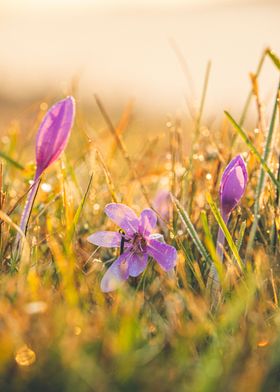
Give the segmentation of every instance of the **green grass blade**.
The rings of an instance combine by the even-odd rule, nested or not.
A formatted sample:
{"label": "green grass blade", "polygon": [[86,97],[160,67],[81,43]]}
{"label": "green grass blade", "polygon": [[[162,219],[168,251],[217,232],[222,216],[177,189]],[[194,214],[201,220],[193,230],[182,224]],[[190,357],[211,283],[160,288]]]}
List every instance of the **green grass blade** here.
{"label": "green grass blade", "polygon": [[262,157],[253,144],[246,133],[237,123],[230,114],[226,111],[225,110],[225,114],[227,118],[228,118],[230,122],[241,137],[251,151],[259,161],[264,169],[270,177],[273,182],[277,188],[280,188],[280,184],[268,166],[266,162]]}
{"label": "green grass blade", "polygon": [[207,216],[205,211],[201,211],[201,220],[203,228],[205,235],[205,243],[208,250],[215,266],[217,270],[220,279],[221,281],[224,277],[224,266],[221,262],[217,256],[216,249],[207,220]]}
{"label": "green grass blade", "polygon": [[79,220],[82,210],[86,200],[87,196],[89,192],[90,186],[92,182],[93,176],[93,174],[92,174],[89,181],[86,191],[78,208],[76,212],[71,226],[68,232],[67,239],[70,242],[71,241],[75,231],[75,229]]}
{"label": "green grass blade", "polygon": [[217,207],[210,194],[208,193],[207,192],[206,199],[209,205],[216,220],[224,234],[230,248],[234,256],[241,271],[243,271],[244,270],[244,266],[239,254],[238,250],[226,225]]}
{"label": "green grass blade", "polygon": [[268,51],[267,49],[267,53],[270,58],[278,69],[279,71],[280,69],[280,60],[278,56],[277,56],[275,52],[269,49]]}
{"label": "green grass blade", "polygon": [[221,299],[221,286],[223,284],[225,277],[225,267],[217,255],[215,245],[213,241],[210,229],[208,224],[206,212],[202,211],[201,215],[201,219],[205,236],[205,243],[208,250],[212,259],[212,263],[208,274],[206,286],[208,292],[211,299],[212,310],[215,310]]}
{"label": "green grass blade", "polygon": [[238,236],[237,242],[236,244],[238,251],[240,250],[243,240],[246,228],[246,220],[244,220],[241,225],[240,230]]}
{"label": "green grass blade", "polygon": [[172,196],[172,200],[176,209],[181,220],[188,232],[191,238],[196,246],[199,253],[203,256],[205,260],[211,263],[211,259],[204,246],[199,238],[198,234],[195,229],[192,223],[188,214],[181,204],[176,198]]}
{"label": "green grass blade", "polygon": [[[252,250],[258,224],[258,219],[260,207],[260,202],[259,202],[263,189],[265,185],[265,173],[264,168],[261,168],[256,190],[254,208],[254,220],[250,232],[247,247],[246,253],[249,254]],[[265,143],[263,158],[262,158],[266,165],[268,161],[271,149],[272,142],[276,119],[278,104],[279,91],[280,87],[280,82],[279,82],[276,95],[272,114],[269,128]],[[276,178],[278,185],[276,185],[278,192],[280,188],[279,182]]]}
{"label": "green grass blade", "polygon": [[1,157],[9,163],[18,169],[23,170],[24,170],[24,167],[19,163],[1,151],[0,152],[0,157]]}

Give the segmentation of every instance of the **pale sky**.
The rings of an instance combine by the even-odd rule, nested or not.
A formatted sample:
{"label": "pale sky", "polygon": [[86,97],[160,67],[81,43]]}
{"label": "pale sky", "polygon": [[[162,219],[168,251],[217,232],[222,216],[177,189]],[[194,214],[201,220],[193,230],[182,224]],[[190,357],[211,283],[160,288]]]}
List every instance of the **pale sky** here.
{"label": "pale sky", "polygon": [[[59,0],[38,1],[32,0],[10,0],[0,3],[0,92],[2,96],[23,98],[32,93],[47,95],[50,87],[54,86],[58,90],[58,94],[68,85],[73,77],[79,75],[82,96],[91,98],[94,92],[104,96],[109,102],[113,100],[127,101],[131,97],[135,98],[136,105],[146,105],[149,110],[172,111],[185,108],[185,96],[191,96],[189,85],[170,46],[170,38],[175,40],[186,60],[195,90],[195,98],[199,98],[207,60],[213,61],[209,87],[208,101],[209,109],[218,107],[220,111],[235,106],[242,105],[250,85],[248,73],[254,71],[262,50],[269,45],[280,54],[280,36],[279,32],[280,2],[259,1],[167,0],[135,0],[129,2],[129,7],[122,5],[128,1],[98,0]],[[267,64],[261,81],[264,99],[274,97],[274,87],[278,76],[271,65]]]}

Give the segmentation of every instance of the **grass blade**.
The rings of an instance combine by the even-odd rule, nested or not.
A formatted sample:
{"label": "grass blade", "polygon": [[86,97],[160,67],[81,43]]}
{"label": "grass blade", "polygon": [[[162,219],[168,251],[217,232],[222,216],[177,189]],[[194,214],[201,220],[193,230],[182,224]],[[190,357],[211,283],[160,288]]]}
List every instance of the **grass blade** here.
{"label": "grass blade", "polygon": [[243,241],[243,240],[246,228],[246,220],[244,220],[241,225],[240,230],[238,236],[237,242],[236,245],[239,252]]}
{"label": "grass blade", "polygon": [[[254,220],[250,232],[247,247],[246,253],[248,254],[251,252],[257,229],[259,218],[258,220],[260,205],[259,201],[265,184],[265,173],[264,168],[261,168],[257,186],[256,190],[254,208]],[[280,86],[280,82],[279,82],[276,96],[274,104],[273,111],[268,132],[266,139],[264,151],[262,159],[266,165],[268,161],[271,149],[271,145],[273,137],[274,128],[275,128],[276,117],[278,105],[278,99]],[[279,181],[275,178],[276,183],[277,181],[276,187],[279,192],[280,186]]]}
{"label": "grass blade", "polygon": [[179,201],[173,196],[172,195],[172,200],[174,204],[180,218],[197,248],[197,249],[207,262],[211,263],[211,259],[204,246],[199,238],[198,234],[195,229],[192,223],[188,214]]}
{"label": "grass blade", "polygon": [[269,49],[268,48],[267,53],[268,55],[278,69],[279,71],[280,69],[280,60],[278,56],[277,56],[275,52]]}
{"label": "grass blade", "polygon": [[280,184],[268,166],[266,162],[262,157],[253,144],[246,133],[238,124],[233,118],[226,110],[225,114],[227,118],[228,118],[230,122],[241,137],[251,151],[259,161],[264,169],[270,177],[273,182],[277,188],[280,188]]}
{"label": "grass blade", "polygon": [[244,266],[239,254],[238,250],[226,225],[217,207],[210,194],[211,193],[207,193],[206,198],[206,199],[219,226],[223,232],[230,248],[234,256],[241,271],[245,270],[244,269]]}
{"label": "grass blade", "polygon": [[67,240],[70,242],[72,238],[79,219],[84,205],[92,182],[93,176],[93,174],[92,174],[88,183],[86,191],[78,208],[76,212],[71,226],[68,232]]}
{"label": "grass blade", "polygon": [[[242,112],[239,122],[240,127],[242,127],[245,121],[246,116],[253,96],[253,89],[252,87],[248,95]],[[259,76],[263,66],[265,58],[266,58],[268,49],[265,49],[263,52],[258,64],[255,74],[257,78]]]}
{"label": "grass blade", "polygon": [[24,167],[19,163],[10,157],[6,154],[1,151],[0,152],[0,157],[1,157],[9,163],[15,167],[20,170],[24,170]]}

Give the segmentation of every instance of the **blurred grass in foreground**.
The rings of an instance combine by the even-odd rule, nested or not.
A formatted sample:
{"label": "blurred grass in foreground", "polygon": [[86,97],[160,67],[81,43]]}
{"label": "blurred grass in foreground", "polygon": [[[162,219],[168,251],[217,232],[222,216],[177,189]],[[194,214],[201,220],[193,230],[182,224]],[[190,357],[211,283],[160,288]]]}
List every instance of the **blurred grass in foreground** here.
{"label": "blurred grass in foreground", "polygon": [[[166,127],[142,139],[131,121],[131,104],[126,107],[114,127],[103,103],[97,97],[97,103],[104,115],[91,124],[79,106],[70,144],[62,160],[44,175],[32,215],[25,248],[20,265],[14,263],[11,250],[24,202],[16,203],[28,189],[34,173],[34,153],[30,147],[40,120],[47,109],[47,104],[41,104],[37,120],[24,136],[13,123],[1,142],[1,203],[0,354],[0,391],[214,391],[280,391],[280,323],[279,300],[280,279],[279,258],[280,254],[279,235],[279,191],[269,176],[259,196],[258,221],[252,252],[245,252],[254,217],[255,193],[261,168],[260,160],[252,146],[263,156],[267,127],[256,83],[265,57],[269,57],[275,65],[274,72],[279,72],[279,59],[273,52],[266,51],[261,59],[248,100],[237,127],[237,134],[226,120],[220,130],[203,124],[203,109],[209,71],[208,66],[200,110],[193,116],[193,143],[190,147],[190,129],[178,118],[169,117]],[[160,189],[170,189],[193,226],[196,233],[189,234],[192,228],[187,221],[186,227],[178,209],[172,210],[168,229],[163,223],[159,225],[167,241],[180,251],[175,275],[163,273],[153,261],[139,278],[132,279],[118,291],[105,296],[100,290],[100,281],[106,267],[117,255],[110,249],[97,249],[85,241],[88,235],[101,229],[115,229],[103,212],[104,204],[114,201],[124,202],[138,212],[151,203]],[[247,160],[249,184],[241,206],[233,213],[229,225],[230,234],[236,245],[232,247],[246,264],[245,273],[239,274],[230,248],[226,247],[226,264],[221,270],[223,294],[217,309],[213,310],[206,284],[209,268],[209,258],[215,259],[214,242],[219,227],[207,201],[217,200],[220,176],[227,162],[240,151]],[[279,183],[279,104],[276,113],[272,149],[264,162]],[[247,106],[257,103],[255,129],[246,130],[246,142],[237,136],[245,130]]]}

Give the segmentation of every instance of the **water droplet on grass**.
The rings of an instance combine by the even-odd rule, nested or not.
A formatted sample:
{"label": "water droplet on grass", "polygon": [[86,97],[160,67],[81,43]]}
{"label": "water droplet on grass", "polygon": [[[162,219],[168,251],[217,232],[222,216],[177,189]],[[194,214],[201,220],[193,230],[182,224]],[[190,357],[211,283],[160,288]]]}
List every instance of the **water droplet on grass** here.
{"label": "water droplet on grass", "polygon": [[48,107],[48,104],[46,102],[42,102],[40,105],[40,110],[43,111],[47,111]]}
{"label": "water droplet on grass", "polygon": [[50,184],[46,183],[42,183],[41,187],[42,191],[43,191],[47,193],[51,191],[52,190],[52,186]]}
{"label": "water droplet on grass", "polygon": [[79,326],[75,326],[74,330],[74,334],[77,336],[79,336],[80,335],[82,330]]}
{"label": "water droplet on grass", "polygon": [[19,366],[24,366],[26,367],[32,365],[36,360],[36,356],[35,352],[26,345],[20,347],[16,353],[15,360]]}
{"label": "water droplet on grass", "polygon": [[41,301],[34,301],[36,302],[31,302],[26,304],[24,308],[25,312],[29,314],[34,314],[43,313],[45,312],[47,308],[47,304],[45,302]]}

